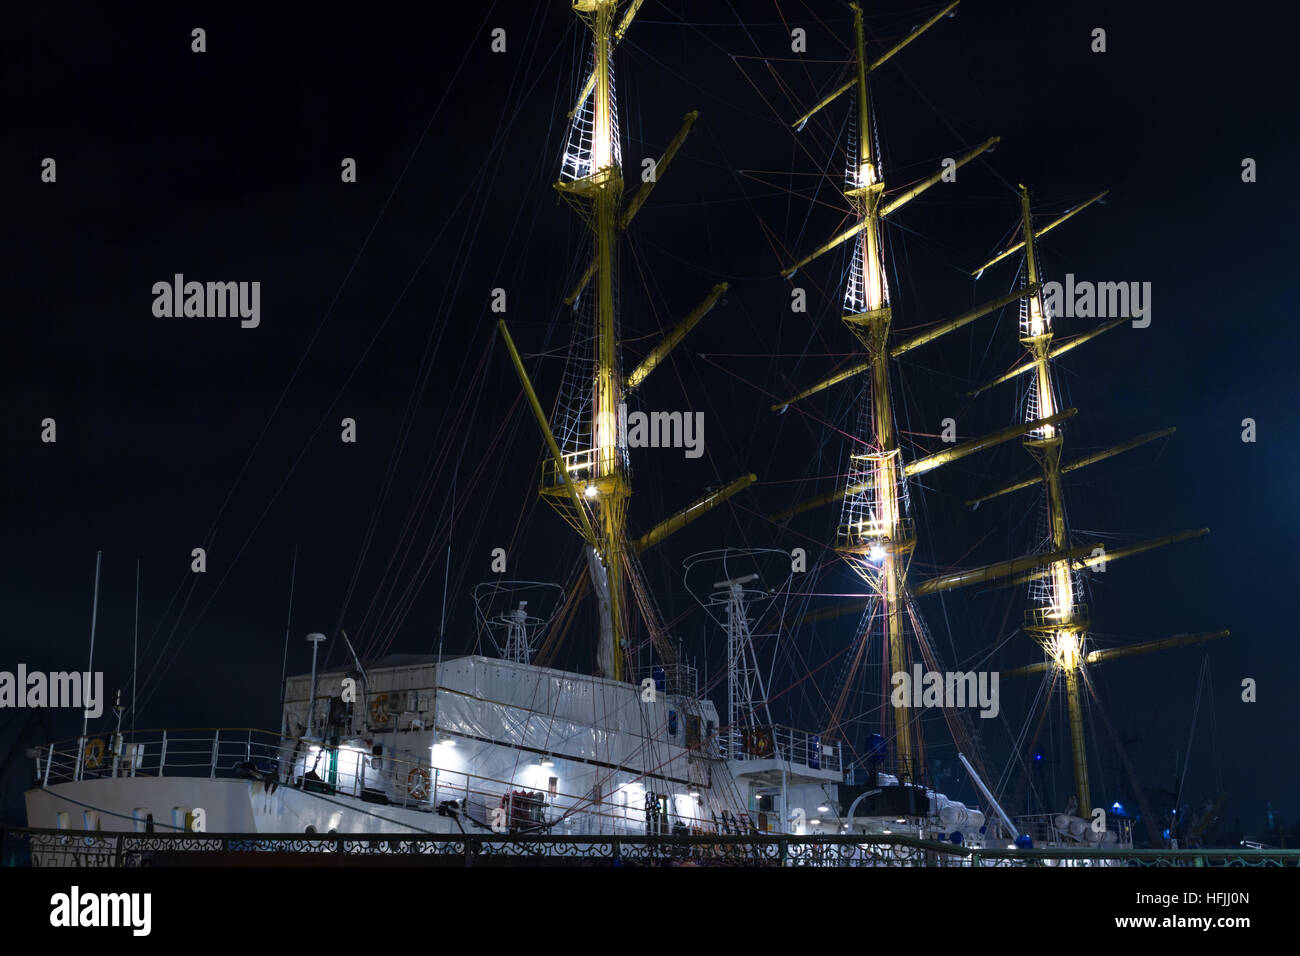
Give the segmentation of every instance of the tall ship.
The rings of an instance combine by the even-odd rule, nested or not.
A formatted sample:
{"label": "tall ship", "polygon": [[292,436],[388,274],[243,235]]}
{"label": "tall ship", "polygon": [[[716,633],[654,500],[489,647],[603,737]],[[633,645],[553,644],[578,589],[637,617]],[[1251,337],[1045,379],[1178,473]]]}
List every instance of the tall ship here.
{"label": "tall ship", "polygon": [[[841,306],[838,327],[816,330],[854,350],[832,375],[755,412],[790,414],[828,395],[851,393],[845,421],[811,416],[826,433],[818,494],[763,517],[764,544],[730,547],[715,510],[755,494],[753,473],[708,488],[660,521],[631,528],[632,450],[703,441],[692,412],[658,411],[642,400],[642,386],[728,295],[727,281],[698,289],[699,301],[634,360],[621,309],[620,248],[687,141],[699,114],[690,111],[660,154],[639,165],[626,162],[615,78],[616,54],[635,22],[643,0],[574,0],[585,39],[553,191],[581,225],[583,237],[565,299],[570,337],[558,393],[547,409],[506,315],[496,316],[500,351],[516,375],[540,460],[536,493],[572,532],[551,549],[582,555],[579,572],[559,583],[496,577],[474,589],[475,635],[447,634],[434,654],[360,653],[346,633],[308,635],[313,667],[283,680],[280,728],[123,730],[121,708],[78,737],[33,748],[26,803],[35,863],[96,861],[96,842],[114,834],[379,835],[546,837],[864,836],[915,840],[895,848],[894,861],[925,857],[924,843],[964,847],[1101,849],[1134,845],[1131,817],[1093,806],[1084,715],[1091,668],[1112,659],[1222,637],[1215,631],[1099,650],[1089,642],[1088,574],[1099,565],[1204,533],[1184,532],[1116,548],[1071,534],[1064,476],[1169,434],[1152,432],[1084,456],[1070,457],[1064,437],[1076,410],[1062,406],[1054,370],[1055,359],[1125,322],[1128,316],[1062,337],[1034,242],[1092,202],[1036,219],[1025,187],[1008,215],[1019,234],[978,275],[1019,264],[1011,290],[943,322],[899,330],[884,231],[892,215],[932,188],[957,189],[954,174],[997,144],[993,136],[914,181],[892,186],[873,105],[872,78],[956,9],[954,2],[873,53],[856,3],[846,60],[831,92],[789,119],[816,164],[838,164],[847,226],[820,243],[792,233],[783,274],[795,299],[808,294],[799,281],[821,267],[812,285]],[[1018,417],[990,435],[937,442],[928,452],[900,439],[897,392],[912,360],[960,328],[1015,309],[1023,361],[976,392],[1019,387]],[[994,564],[927,577],[917,574],[919,476],[1015,441],[1034,468],[1029,478],[974,491],[971,505],[1015,495],[1039,525],[1026,553]],[[1073,783],[1070,800],[1029,813],[987,756],[979,711],[996,708],[997,680],[1044,677],[1043,708],[1062,703],[1068,716]],[[1000,673],[958,669],[928,621],[927,596],[971,586],[1023,589],[1022,667]],[[773,648],[798,647],[807,629],[827,620],[855,621],[818,709],[799,712],[773,688]],[[703,616],[705,651],[690,655],[662,609],[641,558],[687,526],[702,535],[716,521],[718,545],[681,562],[683,588]],[[937,729],[956,756],[962,801],[938,789],[926,744]],[[847,570],[858,584],[847,601],[815,608],[795,599]],[[558,646],[585,638],[591,673],[557,666]],[[950,560],[967,550],[966,527],[930,528]],[[319,646],[329,640],[346,649],[343,665],[318,666]]]}

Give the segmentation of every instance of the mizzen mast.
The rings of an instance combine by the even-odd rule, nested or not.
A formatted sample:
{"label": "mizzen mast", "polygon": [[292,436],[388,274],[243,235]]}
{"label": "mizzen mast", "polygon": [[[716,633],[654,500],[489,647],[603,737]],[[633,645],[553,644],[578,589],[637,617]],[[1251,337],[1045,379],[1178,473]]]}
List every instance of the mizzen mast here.
{"label": "mizzen mast", "polygon": [[[1091,805],[1083,721],[1079,670],[1083,641],[1089,624],[1087,606],[1081,602],[1082,584],[1066,558],[1051,562],[1049,575],[1030,583],[1033,606],[1026,611],[1024,630],[1036,637],[1065,677],[1073,758],[1079,807],[1086,813]],[[1053,336],[1051,317],[1038,292],[1021,303],[1020,341],[1029,354],[1034,370],[1025,405],[1026,421],[1052,414],[1057,402],[1052,375],[1050,347]],[[1065,510],[1061,486],[1061,431],[1050,424],[1028,434],[1022,442],[1042,471],[1052,552],[1062,552],[1068,548]],[[1025,243],[1025,274],[1028,283],[1038,285],[1039,279],[1028,191],[1023,185],[1019,186]]]}
{"label": "mizzen mast", "polygon": [[[1182,532],[1108,551],[1099,544],[1071,547],[1061,482],[1063,474],[1109,458],[1174,432],[1172,428],[1147,433],[1061,466],[1063,435],[1057,425],[1044,423],[1024,436],[1023,446],[1039,466],[1039,475],[968,502],[971,506],[1040,483],[1043,487],[1043,509],[1047,523],[1046,553],[934,578],[918,586],[918,593],[932,593],[971,584],[998,581],[1030,584],[1031,606],[1026,610],[1022,628],[1042,646],[1045,661],[1004,673],[1005,678],[1052,670],[1064,678],[1077,803],[1080,813],[1087,816],[1092,808],[1083,708],[1083,693],[1088,665],[1226,637],[1227,631],[1185,635],[1101,650],[1088,649],[1089,613],[1083,598],[1082,572],[1106,562],[1207,533],[1205,528]],[[1043,300],[1036,239],[1106,195],[1101,192],[1040,229],[1034,230],[1028,189],[1019,187],[1023,239],[977,269],[975,275],[1024,248],[1023,287],[1035,290],[1021,302],[1020,339],[1028,359],[1016,369],[970,395],[1023,374],[1029,376],[1023,419],[1040,422],[1057,413],[1058,399],[1053,378],[1053,359],[1068,348],[1054,345],[1053,317]],[[1069,345],[1080,344],[1128,320],[1120,319],[1078,336]],[[1034,567],[1018,567],[1031,559]]]}

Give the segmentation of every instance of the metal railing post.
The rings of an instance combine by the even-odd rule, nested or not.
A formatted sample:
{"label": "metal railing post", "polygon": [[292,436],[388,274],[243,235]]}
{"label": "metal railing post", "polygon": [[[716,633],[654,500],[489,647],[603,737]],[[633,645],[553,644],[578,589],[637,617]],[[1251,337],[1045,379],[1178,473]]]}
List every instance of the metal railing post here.
{"label": "metal railing post", "polygon": [[165,764],[167,752],[167,733],[165,729],[162,733],[162,737],[160,754],[158,775],[160,778],[165,776]]}
{"label": "metal railing post", "polygon": [[215,779],[215,772],[217,765],[219,749],[219,730],[215,730],[213,740],[210,764],[210,779]]}
{"label": "metal railing post", "polygon": [[85,747],[85,742],[86,738],[83,736],[78,738],[78,746],[74,770],[74,781],[80,781]]}
{"label": "metal railing post", "polygon": [[43,780],[43,786],[48,786],[51,767],[55,749],[52,743],[49,748]]}

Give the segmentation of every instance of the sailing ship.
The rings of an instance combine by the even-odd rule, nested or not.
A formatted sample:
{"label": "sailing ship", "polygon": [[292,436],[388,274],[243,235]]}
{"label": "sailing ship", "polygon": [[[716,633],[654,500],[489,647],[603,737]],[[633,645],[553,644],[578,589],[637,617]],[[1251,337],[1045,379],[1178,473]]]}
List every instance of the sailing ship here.
{"label": "sailing ship", "polygon": [[[841,509],[833,548],[864,585],[864,596],[848,605],[860,618],[841,692],[824,721],[803,729],[776,724],[758,646],[754,608],[791,589],[787,550],[724,548],[688,559],[694,594],[726,640],[727,713],[723,720],[696,668],[670,637],[638,557],[755,483],[754,474],[738,476],[637,536],[627,526],[632,482],[626,421],[638,388],[728,292],[720,282],[629,373],[624,372],[618,289],[618,244],[683,145],[698,114],[691,112],[635,192],[626,197],[613,56],[642,6],[641,0],[574,0],[572,8],[591,36],[554,190],[585,224],[589,236],[567,301],[573,308],[572,337],[559,396],[548,415],[504,318],[498,327],[542,440],[540,495],[581,539],[586,571],[565,586],[498,580],[475,591],[479,624],[498,654],[393,655],[363,662],[351,649],[348,666],[317,671],[315,650],[326,636],[312,633],[313,670],[285,679],[280,732],[241,729],[124,733],[118,728],[36,748],[27,805],[29,826],[67,833],[33,845],[37,862],[61,859],[72,831],[145,833],[534,835],[897,834],[970,846],[1131,846],[1127,821],[1091,819],[1080,690],[1090,664],[1154,647],[1089,650],[1082,573],[1101,557],[1068,538],[1060,476],[1108,455],[1061,465],[1062,425],[1075,411],[1058,407],[1051,360],[1097,333],[1054,345],[1033,240],[1078,210],[1035,232],[1024,192],[1021,240],[996,261],[1024,252],[1023,282],[1011,293],[905,339],[894,330],[881,233],[885,218],[997,143],[994,137],[901,192],[888,192],[869,93],[871,75],[956,8],[953,2],[876,58],[868,57],[862,12],[855,3],[849,80],[794,122],[799,129],[820,112],[851,104],[844,194],[855,224],[785,270],[789,276],[834,249],[849,248],[842,319],[861,349],[860,363],[773,406],[780,410],[844,381],[860,386],[846,472],[836,490],[771,517],[777,522],[832,502]],[[1061,675],[1069,698],[1078,792],[1073,806],[1038,819],[1013,819],[995,798],[970,711],[945,706],[944,717],[981,806],[966,806],[929,784],[917,707],[906,695],[892,695],[879,732],[854,740],[845,711],[858,667],[877,638],[891,674],[943,669],[917,598],[970,583],[1009,580],[1032,586],[1025,630],[1039,639],[1046,659],[1023,669]],[[1016,302],[1028,361],[1005,379],[1029,380],[1023,422],[923,457],[907,457],[898,443],[891,373],[899,357]],[[1050,534],[1043,549],[1002,564],[913,584],[908,572],[916,541],[910,478],[1018,437],[1042,472],[994,495],[1041,487]],[[595,674],[553,667],[553,648],[585,595],[596,607]],[[845,609],[833,607],[772,628],[779,641],[798,642],[799,627]],[[1145,435],[1109,451],[1114,454],[1151,439]],[[658,422],[671,440],[672,419]]]}

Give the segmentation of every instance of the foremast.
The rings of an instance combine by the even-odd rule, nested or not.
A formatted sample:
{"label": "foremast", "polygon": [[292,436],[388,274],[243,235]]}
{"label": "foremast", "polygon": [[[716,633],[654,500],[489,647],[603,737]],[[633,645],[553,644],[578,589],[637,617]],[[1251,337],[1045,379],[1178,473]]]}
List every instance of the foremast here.
{"label": "foremast", "polygon": [[[645,0],[627,0],[620,14],[618,0],[573,0],[572,9],[592,34],[590,69],[572,112],[557,191],[585,221],[591,233],[591,259],[565,302],[581,314],[562,391],[556,432],[543,409],[503,319],[499,328],[546,444],[539,493],[582,536],[587,548],[588,577],[597,602],[600,631],[596,672],[619,681],[627,680],[632,598],[639,608],[662,663],[673,666],[677,655],[662,626],[639,570],[638,556],[755,482],[755,475],[742,475],[685,506],[638,538],[628,537],[627,508],[632,489],[627,444],[620,421],[624,401],[718,303],[729,287],[719,282],[677,325],[668,331],[629,376],[624,377],[620,360],[617,243],[679,150],[698,115],[692,110],[635,193],[624,203],[617,100],[613,80],[613,53]],[[595,292],[583,296],[590,283]]]}
{"label": "foremast", "polygon": [[[572,137],[557,189],[583,217],[592,233],[595,290],[594,359],[590,451],[566,455],[565,466],[582,486],[582,492],[593,513],[592,530],[595,537],[589,559],[600,611],[601,629],[598,668],[604,675],[623,681],[627,625],[626,593],[623,577],[623,554],[627,502],[631,493],[626,451],[618,425],[622,393],[615,286],[616,217],[624,188],[611,77],[617,0],[574,0],[573,9],[593,33],[593,59],[589,143]],[[570,501],[562,480],[553,470],[544,473],[541,494],[568,514]]]}

